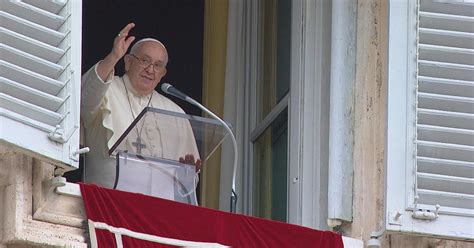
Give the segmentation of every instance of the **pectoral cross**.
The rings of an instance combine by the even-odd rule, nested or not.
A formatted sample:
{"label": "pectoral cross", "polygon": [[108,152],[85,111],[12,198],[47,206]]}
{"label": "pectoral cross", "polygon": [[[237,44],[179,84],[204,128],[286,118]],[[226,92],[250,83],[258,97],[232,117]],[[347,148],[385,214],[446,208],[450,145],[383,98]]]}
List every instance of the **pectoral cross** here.
{"label": "pectoral cross", "polygon": [[139,137],[137,137],[136,142],[132,142],[132,146],[135,146],[136,148],[136,153],[139,155],[141,155],[142,149],[147,147],[146,146],[146,145],[142,143],[141,142],[141,138]]}

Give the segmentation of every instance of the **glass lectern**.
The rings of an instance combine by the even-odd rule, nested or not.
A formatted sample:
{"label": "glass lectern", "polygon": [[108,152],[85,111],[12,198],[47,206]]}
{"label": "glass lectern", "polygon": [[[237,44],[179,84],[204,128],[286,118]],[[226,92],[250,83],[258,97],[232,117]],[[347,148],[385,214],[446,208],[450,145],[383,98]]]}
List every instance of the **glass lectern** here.
{"label": "glass lectern", "polygon": [[[116,159],[117,170],[114,189],[149,195],[181,202],[197,205],[196,194],[195,190],[198,182],[198,174],[201,167],[205,165],[207,160],[222,143],[227,134],[223,125],[217,120],[154,108],[147,106],[137,117],[111,148],[108,154]],[[201,160],[197,164],[192,161]]]}

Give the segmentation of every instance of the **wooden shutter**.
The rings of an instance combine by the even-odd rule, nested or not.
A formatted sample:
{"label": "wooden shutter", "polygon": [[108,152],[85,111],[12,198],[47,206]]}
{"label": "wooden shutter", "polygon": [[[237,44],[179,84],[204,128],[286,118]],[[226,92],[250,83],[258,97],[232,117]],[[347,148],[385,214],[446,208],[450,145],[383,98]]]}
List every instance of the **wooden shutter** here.
{"label": "wooden shutter", "polygon": [[413,0],[407,1],[391,0],[389,11],[389,32],[387,121],[386,212],[386,229],[390,231],[414,233],[418,235],[438,236],[459,239],[472,239],[474,232],[472,225],[474,219],[474,2],[469,0]]}
{"label": "wooden shutter", "polygon": [[0,0],[0,103],[1,139],[6,142],[51,159],[59,164],[71,165],[77,168],[77,155],[73,153],[78,149],[79,133],[80,66],[81,46],[81,2],[76,0],[26,0],[20,1]]}
{"label": "wooden shutter", "polygon": [[434,205],[439,204],[444,213],[474,214],[474,4],[437,2],[429,0],[422,0],[420,4],[418,14],[418,79],[416,113],[417,118],[416,127],[416,192],[418,204]]}

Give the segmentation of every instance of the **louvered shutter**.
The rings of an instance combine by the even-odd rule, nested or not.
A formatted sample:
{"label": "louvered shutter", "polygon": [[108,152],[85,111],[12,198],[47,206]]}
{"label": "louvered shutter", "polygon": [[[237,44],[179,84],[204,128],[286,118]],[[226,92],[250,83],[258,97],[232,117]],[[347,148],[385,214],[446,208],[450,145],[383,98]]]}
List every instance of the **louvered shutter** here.
{"label": "louvered shutter", "polygon": [[420,2],[418,18],[418,62],[417,113],[416,157],[417,171],[417,203],[431,205],[439,204],[442,210],[462,214],[474,214],[474,208],[474,4],[432,2],[428,0],[424,0]]}
{"label": "louvered shutter", "polygon": [[437,0],[413,0],[407,1],[391,0],[389,14],[389,55],[387,134],[386,230],[465,239],[472,239],[474,235],[474,158],[474,1],[462,0],[455,1]]}
{"label": "louvered shutter", "polygon": [[66,168],[77,167],[77,153],[79,142],[79,122],[81,31],[81,1],[75,0],[25,0],[21,1],[5,0],[0,0],[0,132],[1,140],[47,158]]}

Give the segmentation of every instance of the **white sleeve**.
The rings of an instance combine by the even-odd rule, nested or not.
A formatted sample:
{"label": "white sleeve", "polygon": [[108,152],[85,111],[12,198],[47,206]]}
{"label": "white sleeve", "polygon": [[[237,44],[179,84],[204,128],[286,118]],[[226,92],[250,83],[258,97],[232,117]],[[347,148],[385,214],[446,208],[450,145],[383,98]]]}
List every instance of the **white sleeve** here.
{"label": "white sleeve", "polygon": [[81,85],[81,115],[85,125],[89,124],[96,116],[99,108],[103,101],[105,95],[114,77],[114,71],[111,72],[108,77],[106,83],[98,76],[97,72],[97,68],[98,62],[82,76]]}

